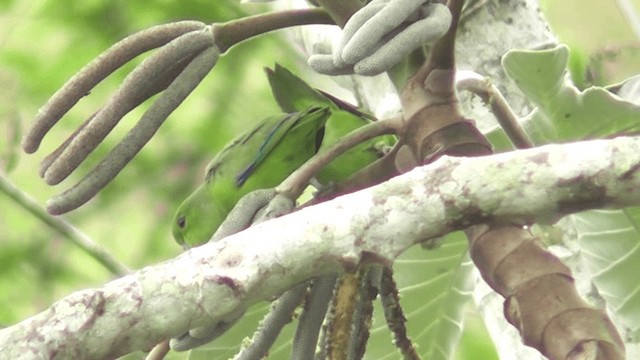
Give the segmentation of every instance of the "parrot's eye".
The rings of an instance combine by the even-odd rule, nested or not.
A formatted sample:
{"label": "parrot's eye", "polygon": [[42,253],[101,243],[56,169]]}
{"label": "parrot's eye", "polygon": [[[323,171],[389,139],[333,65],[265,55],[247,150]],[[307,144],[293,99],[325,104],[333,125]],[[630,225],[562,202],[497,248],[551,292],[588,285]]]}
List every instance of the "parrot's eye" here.
{"label": "parrot's eye", "polygon": [[178,218],[177,222],[178,226],[183,230],[186,224],[186,217],[184,216],[182,216]]}

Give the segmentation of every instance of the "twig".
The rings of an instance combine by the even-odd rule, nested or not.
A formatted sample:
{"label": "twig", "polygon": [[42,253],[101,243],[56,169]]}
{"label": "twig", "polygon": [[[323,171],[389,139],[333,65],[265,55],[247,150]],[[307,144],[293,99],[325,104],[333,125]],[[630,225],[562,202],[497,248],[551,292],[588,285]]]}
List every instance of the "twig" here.
{"label": "twig", "polygon": [[295,26],[317,24],[335,25],[335,23],[325,10],[319,8],[315,9],[301,9],[280,11],[271,13],[257,15],[231,21],[221,24],[214,24],[215,43],[221,51],[223,53],[233,46],[243,41],[262,34],[273,31]]}
{"label": "twig", "polygon": [[428,61],[418,70],[414,77],[417,83],[423,83],[434,68],[445,70],[448,69],[453,69],[455,66],[455,57],[454,53],[455,45],[455,38],[460,17],[460,15],[464,0],[449,0],[448,5],[451,15],[451,23],[448,31],[431,47]]}
{"label": "twig", "polygon": [[61,218],[57,218],[50,215],[33,199],[18,188],[13,184],[4,176],[0,173],[0,190],[12,199],[19,205],[60,234],[67,240],[79,248],[106,268],[114,275],[121,276],[128,274],[130,270],[116,259],[108,252],[87,236]]}
{"label": "twig", "polygon": [[268,354],[269,350],[285,325],[291,322],[293,313],[302,301],[309,283],[306,282],[286,292],[272,304],[270,311],[261,322],[247,346],[243,348],[234,358],[236,360],[243,360],[262,359]]}
{"label": "twig", "polygon": [[323,167],[336,158],[356,145],[360,143],[381,135],[395,133],[398,131],[400,120],[399,118],[391,118],[368,124],[359,128],[346,136],[338,142],[316,155],[299,168],[280,184],[276,189],[277,193],[284,194],[293,199],[297,199],[309,182],[317,173]]}
{"label": "twig", "polygon": [[508,137],[516,148],[520,149],[533,147],[534,143],[523,128],[507,102],[495,85],[489,79],[484,77],[479,74],[468,71],[464,71],[465,77],[457,79],[456,84],[457,89],[469,91],[479,96],[490,108],[496,119]]}
{"label": "twig", "polygon": [[362,8],[362,4],[357,0],[317,0],[317,3],[325,9],[331,16],[335,20],[336,24],[343,28],[351,16],[361,8]]}

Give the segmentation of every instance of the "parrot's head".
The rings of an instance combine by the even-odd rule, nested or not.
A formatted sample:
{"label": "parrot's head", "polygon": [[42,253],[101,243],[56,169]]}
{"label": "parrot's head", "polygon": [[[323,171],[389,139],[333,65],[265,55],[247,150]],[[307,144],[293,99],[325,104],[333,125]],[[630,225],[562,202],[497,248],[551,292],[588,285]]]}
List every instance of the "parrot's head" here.
{"label": "parrot's head", "polygon": [[216,230],[224,220],[227,212],[223,211],[215,200],[210,198],[210,195],[205,186],[200,186],[181,204],[176,213],[172,227],[172,231],[175,241],[185,249],[187,249],[201,245],[209,241],[209,240]]}

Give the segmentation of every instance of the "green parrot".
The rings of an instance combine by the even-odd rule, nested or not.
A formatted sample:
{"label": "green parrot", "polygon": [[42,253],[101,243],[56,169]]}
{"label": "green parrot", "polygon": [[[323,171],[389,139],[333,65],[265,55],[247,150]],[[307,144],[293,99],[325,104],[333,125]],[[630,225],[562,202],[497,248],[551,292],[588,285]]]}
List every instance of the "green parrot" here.
{"label": "green parrot", "polygon": [[285,179],[292,172],[317,153],[325,130],[325,125],[330,113],[329,107],[312,106],[300,110],[265,118],[256,127],[232,141],[215,157],[207,167],[204,182],[181,204],[175,216],[172,232],[176,242],[185,248],[198,246],[207,242],[215,232],[238,201],[246,194],[256,189],[275,187]]}
{"label": "green parrot", "polygon": [[[334,144],[349,133],[375,120],[372,116],[362,112],[354,106],[332,96],[311,87],[303,80],[277,63],[275,69],[265,68],[271,87],[273,95],[281,109],[286,112],[300,111],[311,106],[318,106],[327,107],[331,110],[331,114],[326,123],[326,127],[320,151]],[[328,164],[317,174],[316,179],[323,185],[342,181],[382,156],[385,150],[392,147],[396,141],[396,137],[392,135],[384,135],[362,143],[346,152]]]}

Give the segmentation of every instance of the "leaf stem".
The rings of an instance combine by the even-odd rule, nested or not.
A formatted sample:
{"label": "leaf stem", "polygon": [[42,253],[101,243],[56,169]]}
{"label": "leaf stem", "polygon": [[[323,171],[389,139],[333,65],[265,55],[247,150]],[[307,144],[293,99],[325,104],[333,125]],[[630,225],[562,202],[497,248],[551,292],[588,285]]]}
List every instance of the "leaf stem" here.
{"label": "leaf stem", "polygon": [[216,44],[222,53],[238,43],[253,37],[259,35],[272,31],[295,26],[315,24],[321,24],[336,25],[325,10],[321,9],[298,9],[296,10],[289,10],[251,16],[235,20],[220,24],[214,24],[214,36]]}
{"label": "leaf stem", "polygon": [[260,359],[266,357],[281,331],[292,319],[294,311],[301,303],[305,295],[309,283],[306,282],[286,292],[272,304],[269,312],[260,323],[248,345],[242,348],[240,352],[234,357],[234,360],[239,360]]}
{"label": "leaf stem", "polygon": [[450,27],[446,34],[439,39],[432,47],[430,50],[428,61],[418,71],[414,77],[419,82],[424,82],[433,69],[453,69],[455,66],[455,37],[457,33],[457,29],[464,0],[450,0],[447,4],[451,12],[452,20]]}
{"label": "leaf stem", "polygon": [[514,146],[519,149],[530,148],[535,145],[519,122],[509,105],[496,86],[491,83],[490,79],[481,76],[481,75],[474,73],[474,75],[460,79],[455,83],[458,90],[464,90],[469,91],[479,96],[490,108],[496,119]]}

